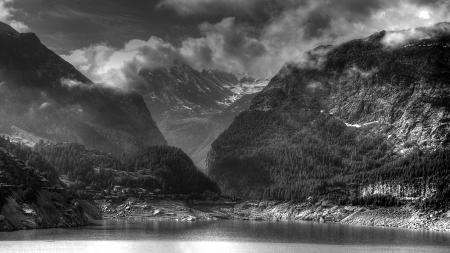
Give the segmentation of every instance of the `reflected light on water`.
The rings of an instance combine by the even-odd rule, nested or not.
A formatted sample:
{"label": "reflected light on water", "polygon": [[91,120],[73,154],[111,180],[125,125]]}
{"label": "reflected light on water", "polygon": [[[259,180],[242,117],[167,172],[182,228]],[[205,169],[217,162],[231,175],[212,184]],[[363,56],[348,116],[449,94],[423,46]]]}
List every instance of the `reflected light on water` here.
{"label": "reflected light on water", "polygon": [[238,242],[206,241],[83,241],[28,241],[24,242],[12,241],[4,241],[0,243],[0,253],[67,253],[100,253],[104,252],[111,253],[170,253],[257,253],[273,252],[294,253],[300,252],[305,253],[320,253],[325,252],[330,253],[389,252],[396,252],[412,253],[417,252],[448,253],[448,248],[442,247],[421,247],[423,248],[405,247],[368,246],[360,245],[328,245],[293,243],[272,243]]}
{"label": "reflected light on water", "polygon": [[436,233],[424,231],[411,231],[395,229],[386,229],[330,224],[301,223],[222,221],[199,222],[193,223],[163,222],[136,223],[118,222],[105,223],[100,226],[92,226],[70,229],[55,229],[6,232],[0,234],[0,253],[130,253],[224,253],[259,253],[280,252],[325,253],[394,252],[416,253],[414,252],[449,253],[450,239],[450,233]]}
{"label": "reflected light on water", "polygon": [[228,242],[178,242],[178,252],[187,253],[221,253],[240,252],[239,245],[240,244]]}
{"label": "reflected light on water", "polygon": [[238,243],[224,242],[197,242],[157,241],[56,241],[52,242],[46,241],[30,241],[26,242],[10,241],[0,243],[0,253],[20,253],[24,252],[31,253],[40,253],[59,252],[70,253],[100,253],[104,252],[113,253],[128,253],[135,252],[139,253],[166,252],[193,253],[200,253],[207,252],[220,253],[241,252],[242,249]]}

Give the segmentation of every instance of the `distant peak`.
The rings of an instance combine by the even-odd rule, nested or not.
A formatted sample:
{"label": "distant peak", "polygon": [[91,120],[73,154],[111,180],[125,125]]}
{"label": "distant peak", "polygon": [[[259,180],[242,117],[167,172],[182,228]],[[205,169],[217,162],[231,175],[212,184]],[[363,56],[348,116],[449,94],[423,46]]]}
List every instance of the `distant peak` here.
{"label": "distant peak", "polygon": [[441,22],[439,23],[438,23],[434,26],[437,28],[441,28],[450,29],[450,22]]}
{"label": "distant peak", "polygon": [[5,32],[15,34],[19,34],[19,32],[17,31],[9,25],[5,23],[1,22],[0,23],[0,32]]}

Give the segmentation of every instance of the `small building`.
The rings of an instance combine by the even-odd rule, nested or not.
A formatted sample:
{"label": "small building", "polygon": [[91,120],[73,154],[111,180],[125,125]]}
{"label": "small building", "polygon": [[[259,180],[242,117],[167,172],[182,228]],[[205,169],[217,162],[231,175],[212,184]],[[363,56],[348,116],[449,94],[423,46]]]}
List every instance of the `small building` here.
{"label": "small building", "polygon": [[122,186],[114,186],[113,188],[113,192],[117,193],[122,191]]}

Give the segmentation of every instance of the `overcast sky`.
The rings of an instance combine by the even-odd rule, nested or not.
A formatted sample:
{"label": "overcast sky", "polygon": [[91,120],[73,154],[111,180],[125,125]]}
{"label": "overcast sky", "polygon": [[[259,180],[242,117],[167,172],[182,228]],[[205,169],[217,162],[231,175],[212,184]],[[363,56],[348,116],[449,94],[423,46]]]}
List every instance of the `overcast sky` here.
{"label": "overcast sky", "polygon": [[37,34],[43,43],[72,63],[96,82],[105,82],[117,85],[126,81],[130,74],[142,68],[149,68],[168,65],[174,60],[183,60],[197,69],[214,68],[236,73],[249,73],[258,77],[268,77],[277,72],[282,65],[289,61],[301,61],[304,51],[321,44],[334,44],[350,39],[369,35],[380,30],[397,30],[431,25],[439,22],[450,21],[450,1],[445,0],[232,0],[0,0],[0,21],[6,22],[22,32],[31,31]]}

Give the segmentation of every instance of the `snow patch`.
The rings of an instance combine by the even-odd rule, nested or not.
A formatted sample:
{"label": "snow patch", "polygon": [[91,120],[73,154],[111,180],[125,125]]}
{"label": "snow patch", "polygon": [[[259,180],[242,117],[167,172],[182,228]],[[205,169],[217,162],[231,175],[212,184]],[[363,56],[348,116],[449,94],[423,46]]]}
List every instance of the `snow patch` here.
{"label": "snow patch", "polygon": [[263,79],[261,80],[257,80],[253,82],[244,82],[236,84],[228,85],[224,85],[224,87],[230,90],[230,91],[234,93],[223,101],[218,103],[224,105],[228,106],[232,104],[241,98],[246,95],[253,94],[257,93],[263,90],[268,84],[270,80],[268,79]]}
{"label": "snow patch", "polygon": [[62,85],[69,88],[80,87],[87,87],[87,85],[79,81],[70,79],[62,78],[60,81]]}
{"label": "snow patch", "polygon": [[364,78],[367,78],[371,76],[379,70],[377,69],[372,69],[368,71],[365,71],[355,66],[354,66],[346,71],[351,76],[358,75]]}
{"label": "snow patch", "polygon": [[52,105],[50,104],[52,103],[46,102],[42,103],[39,107],[40,110],[42,110],[47,108]]}
{"label": "snow patch", "polygon": [[346,126],[349,127],[359,128],[367,126],[374,124],[379,123],[379,121],[374,121],[370,122],[361,124],[353,124],[345,123]]}
{"label": "snow patch", "polygon": [[15,126],[11,126],[11,134],[2,134],[1,136],[5,138],[9,139],[10,142],[24,145],[32,148],[33,147],[41,141],[47,142],[51,142],[49,140],[39,137],[33,134]]}
{"label": "snow patch", "polygon": [[308,89],[314,92],[315,91],[318,89],[323,89],[322,83],[318,82],[313,82],[309,83],[306,87]]}

